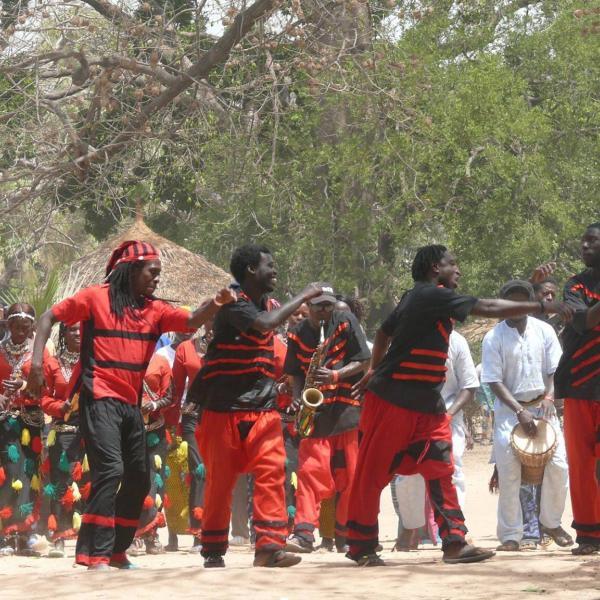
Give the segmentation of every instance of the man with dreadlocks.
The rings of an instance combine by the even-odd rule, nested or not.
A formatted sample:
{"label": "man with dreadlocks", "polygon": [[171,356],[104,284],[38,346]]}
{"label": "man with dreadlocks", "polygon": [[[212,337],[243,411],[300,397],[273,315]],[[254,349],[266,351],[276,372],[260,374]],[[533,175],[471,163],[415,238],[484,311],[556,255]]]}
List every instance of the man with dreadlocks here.
{"label": "man with dreadlocks", "polygon": [[71,394],[79,393],[80,423],[90,467],[92,486],[76,546],[76,562],[92,569],[107,569],[109,565],[119,568],[133,568],[125,553],[131,543],[138,525],[142,506],[150,487],[144,424],[140,408],[144,375],[157,341],[162,333],[170,331],[184,331],[198,328],[224,304],[235,300],[235,295],[225,288],[191,314],[155,297],[154,293],[160,281],[161,264],[158,252],[152,245],[139,241],[126,241],[113,252],[107,266],[105,284],[87,288],[55,305],[40,318],[33,353],[31,370],[28,384],[31,394],[38,394],[43,384],[42,351],[54,323],[60,321],[70,325],[80,322],[82,338],[79,364],[75,369]]}
{"label": "man with dreadlocks", "polygon": [[[396,473],[404,475],[421,474],[426,481],[442,543],[444,561],[450,563],[476,562],[490,558],[495,553],[469,545],[465,540],[466,529],[452,478],[454,470],[450,421],[440,392],[444,383],[450,336],[454,320],[464,321],[469,314],[497,318],[539,313],[560,313],[566,320],[572,316],[572,310],[564,304],[499,300],[486,300],[455,294],[460,274],[455,257],[442,245],[429,245],[418,250],[412,266],[414,287],[406,293],[376,334],[370,369],[353,391],[357,397],[367,387],[360,424],[361,439],[354,482],[351,490],[348,523],[349,558],[364,566],[376,566],[384,564],[375,552],[378,542],[377,518],[381,491]],[[518,418],[526,428],[533,424],[527,412],[517,411]]]}

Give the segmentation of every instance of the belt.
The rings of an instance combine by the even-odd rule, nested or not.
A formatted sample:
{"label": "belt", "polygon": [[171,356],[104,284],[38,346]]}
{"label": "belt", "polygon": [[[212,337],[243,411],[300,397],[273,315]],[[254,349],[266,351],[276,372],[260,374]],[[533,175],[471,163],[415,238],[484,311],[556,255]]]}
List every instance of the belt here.
{"label": "belt", "polygon": [[24,423],[30,426],[35,427],[43,427],[44,423],[44,414],[42,410],[36,409],[28,411],[24,409],[22,409],[19,416]]}
{"label": "belt", "polygon": [[20,413],[19,409],[13,408],[0,412],[0,422],[2,422],[11,417],[16,418],[18,417]]}
{"label": "belt", "polygon": [[53,424],[52,429],[58,433],[75,432],[79,431],[78,430],[78,426],[66,424],[67,423],[61,423],[57,424]]}
{"label": "belt", "polygon": [[520,401],[519,403],[522,407],[527,408],[535,408],[539,406],[544,399],[546,394],[542,394],[537,397],[531,400],[527,401]]}

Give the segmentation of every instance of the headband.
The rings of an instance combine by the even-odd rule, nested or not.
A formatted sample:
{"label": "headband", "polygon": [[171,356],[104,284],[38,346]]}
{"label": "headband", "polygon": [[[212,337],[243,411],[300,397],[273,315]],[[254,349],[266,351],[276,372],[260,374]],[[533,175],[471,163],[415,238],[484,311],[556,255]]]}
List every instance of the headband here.
{"label": "headband", "polygon": [[7,316],[7,320],[9,320],[13,318],[24,318],[32,320],[30,321],[35,321],[35,317],[28,313],[22,312],[16,312],[18,313],[13,313]]}

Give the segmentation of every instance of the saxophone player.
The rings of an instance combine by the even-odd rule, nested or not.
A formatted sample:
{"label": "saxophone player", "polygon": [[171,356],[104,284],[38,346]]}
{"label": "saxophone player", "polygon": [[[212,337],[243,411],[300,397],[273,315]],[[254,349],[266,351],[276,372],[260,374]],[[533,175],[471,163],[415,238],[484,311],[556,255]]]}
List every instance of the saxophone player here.
{"label": "saxophone player", "polygon": [[[358,449],[358,425],[360,410],[359,402],[351,397],[352,384],[359,380],[370,357],[365,335],[353,314],[334,310],[336,301],[332,285],[321,282],[322,294],[308,302],[309,317],[301,322],[288,333],[288,346],[284,370],[292,378],[294,403],[299,407],[303,390],[307,387],[316,387],[323,395],[323,401],[314,415],[314,423],[307,436],[300,440],[298,479],[294,528],[286,547],[289,551],[308,553],[314,550],[314,530],[318,523],[321,501],[338,494],[336,509],[336,543],[338,551],[345,552],[346,523],[349,497]],[[319,365],[314,364],[315,351],[320,356]]]}

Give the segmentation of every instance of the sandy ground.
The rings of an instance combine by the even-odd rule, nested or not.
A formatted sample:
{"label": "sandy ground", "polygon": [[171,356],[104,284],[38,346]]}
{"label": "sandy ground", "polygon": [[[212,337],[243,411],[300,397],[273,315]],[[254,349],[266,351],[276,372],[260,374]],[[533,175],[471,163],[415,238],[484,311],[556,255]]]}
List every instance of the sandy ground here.
{"label": "sandy ground", "polygon": [[[191,544],[191,536],[180,536],[181,552],[157,556],[145,556],[134,559],[141,568],[136,571],[89,572],[73,565],[74,543],[67,545],[68,557],[63,559],[30,559],[18,557],[0,558],[0,599],[5,600],[23,598],[51,599],[83,597],[87,599],[140,598],[197,598],[253,598],[293,599],[346,597],[350,598],[387,597],[421,599],[488,599],[493,596],[504,598],[527,598],[538,596],[563,599],[600,600],[600,556],[588,558],[573,557],[569,551],[553,547],[548,551],[504,553],[487,562],[471,565],[446,565],[441,562],[441,550],[430,545],[417,552],[399,554],[391,552],[397,526],[389,489],[382,494],[380,525],[387,567],[368,569],[357,567],[342,555],[318,552],[304,557],[302,564],[290,569],[256,569],[251,566],[253,557],[250,549],[232,548],[226,557],[227,569],[203,570],[200,556],[185,553]],[[466,517],[470,532],[476,542],[485,547],[495,547],[496,497],[489,494],[487,487],[490,471],[488,446],[479,446],[464,457],[468,491]],[[569,505],[562,521],[566,528],[572,519]]]}

